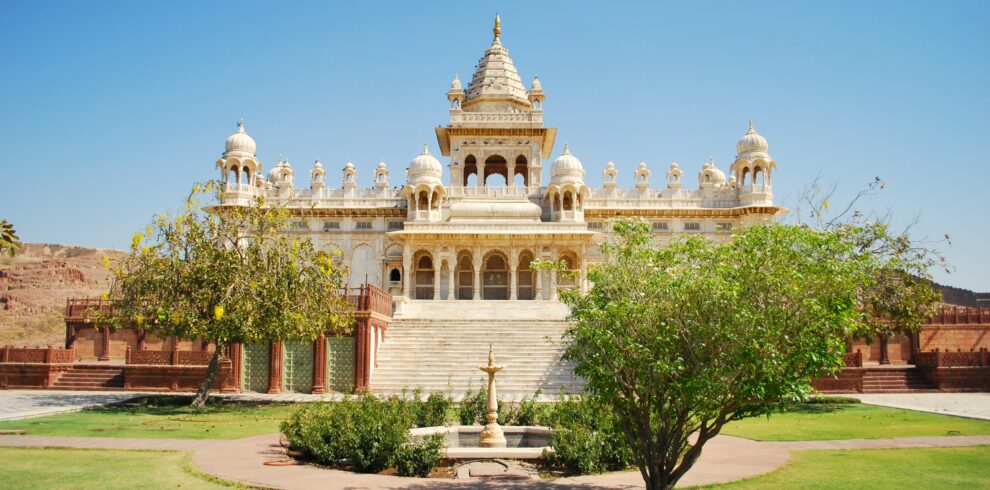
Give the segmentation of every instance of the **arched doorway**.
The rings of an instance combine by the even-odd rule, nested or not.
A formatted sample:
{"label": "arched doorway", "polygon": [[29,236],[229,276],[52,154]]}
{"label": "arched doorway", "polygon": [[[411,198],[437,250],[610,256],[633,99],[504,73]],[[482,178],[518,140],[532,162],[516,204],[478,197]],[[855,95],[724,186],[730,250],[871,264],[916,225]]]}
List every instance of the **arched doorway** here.
{"label": "arched doorway", "polygon": [[462,254],[458,259],[456,271],[456,299],[461,300],[469,300],[473,299],[474,270],[471,258],[469,254]]}
{"label": "arched doorway", "polygon": [[532,300],[535,298],[534,283],[534,271],[530,269],[530,265],[533,259],[533,255],[528,251],[523,251],[519,257],[519,263],[517,269],[517,299],[522,300]]}
{"label": "arched doorway", "polygon": [[560,289],[573,289],[578,285],[580,272],[576,255],[570,251],[562,253],[560,258],[564,269],[557,272],[557,281]]}
{"label": "arched doorway", "polygon": [[482,299],[489,300],[505,300],[509,298],[508,289],[508,276],[509,272],[505,256],[499,253],[491,253],[485,259],[483,263],[482,276]]}
{"label": "arched doorway", "polygon": [[424,253],[417,258],[415,265],[415,299],[420,300],[426,300],[433,299],[434,287],[434,267],[432,258],[429,254]]}

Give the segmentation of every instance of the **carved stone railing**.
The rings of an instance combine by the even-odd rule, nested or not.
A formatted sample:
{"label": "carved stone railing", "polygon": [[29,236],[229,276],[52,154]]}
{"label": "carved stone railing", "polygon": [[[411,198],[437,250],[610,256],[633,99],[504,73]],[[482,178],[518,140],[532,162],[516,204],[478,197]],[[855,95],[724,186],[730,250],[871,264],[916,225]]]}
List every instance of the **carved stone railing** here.
{"label": "carved stone railing", "polygon": [[542,111],[534,111],[530,112],[509,113],[495,112],[463,112],[451,113],[450,124],[469,123],[527,123],[542,124],[543,120],[543,116]]}
{"label": "carved stone railing", "polygon": [[938,312],[929,319],[926,323],[932,325],[965,324],[990,324],[990,308],[974,307],[943,306]]}
{"label": "carved stone railing", "polygon": [[208,365],[213,355],[213,352],[207,351],[180,351],[175,349],[166,351],[144,350],[132,349],[128,347],[125,357],[126,364],[131,365],[165,365],[188,366],[201,366]]}
{"label": "carved stone railing", "polygon": [[845,367],[863,367],[863,356],[861,351],[856,351],[858,352],[843,354],[843,360]]}
{"label": "carved stone railing", "polygon": [[43,363],[47,364],[62,363],[72,363],[74,359],[74,349],[55,348],[51,346],[34,348],[5,346],[0,349],[0,362],[5,363]]}
{"label": "carved stone railing", "polygon": [[920,352],[915,354],[915,364],[920,367],[975,367],[990,366],[990,353],[985,347],[981,349],[967,352],[957,351],[944,351]]}

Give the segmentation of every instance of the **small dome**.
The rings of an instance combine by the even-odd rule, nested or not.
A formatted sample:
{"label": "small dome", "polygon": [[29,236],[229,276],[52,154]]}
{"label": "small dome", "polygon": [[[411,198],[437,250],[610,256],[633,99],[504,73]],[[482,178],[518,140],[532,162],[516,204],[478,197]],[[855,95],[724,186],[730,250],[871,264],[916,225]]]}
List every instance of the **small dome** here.
{"label": "small dome", "polygon": [[451,83],[450,88],[451,91],[458,91],[462,90],[462,84],[457,75],[455,75],[455,76]]}
{"label": "small dome", "polygon": [[558,158],[554,160],[551,166],[551,183],[561,183],[565,181],[578,182],[582,182],[585,173],[582,164],[579,159],[570,153],[568,145],[565,143],[563,152]]}
{"label": "small dome", "polygon": [[703,185],[708,184],[723,185],[726,181],[725,173],[721,170],[714,166],[713,162],[709,161],[704,164],[702,170],[699,174],[699,180]]}
{"label": "small dome", "polygon": [[531,92],[538,91],[542,91],[542,85],[540,81],[538,76],[537,76],[533,79],[530,90]]}
{"label": "small dome", "polygon": [[380,161],[377,165],[377,169],[386,169],[386,164],[384,161]]}
{"label": "small dome", "polygon": [[355,167],[353,163],[349,160],[345,165],[345,170],[353,170]]}
{"label": "small dome", "polygon": [[408,176],[410,181],[425,179],[434,179],[439,180],[442,176],[443,170],[440,162],[429,153],[428,146],[424,143],[422,153],[413,159],[408,168]]}
{"label": "small dome", "polygon": [[768,144],[766,139],[754,131],[752,121],[750,121],[748,132],[736,143],[737,155],[742,155],[751,152],[761,152],[766,153],[768,150]]}
{"label": "small dome", "polygon": [[225,145],[225,151],[224,156],[239,154],[239,156],[254,156],[256,151],[256,143],[245,130],[243,120],[239,120],[237,130],[227,138]]}
{"label": "small dome", "polygon": [[314,169],[323,169],[323,167],[320,161],[318,160],[316,160],[314,164]]}

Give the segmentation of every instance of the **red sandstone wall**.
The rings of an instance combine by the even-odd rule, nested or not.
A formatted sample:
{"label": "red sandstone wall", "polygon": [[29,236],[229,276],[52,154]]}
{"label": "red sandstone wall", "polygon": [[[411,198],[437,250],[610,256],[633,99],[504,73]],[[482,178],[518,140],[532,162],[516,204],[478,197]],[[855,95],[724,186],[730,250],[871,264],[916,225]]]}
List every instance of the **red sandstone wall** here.
{"label": "red sandstone wall", "polygon": [[986,325],[935,325],[923,327],[919,334],[921,351],[933,351],[937,348],[942,351],[954,351],[961,350],[965,352],[982,348],[990,349],[990,328]]}

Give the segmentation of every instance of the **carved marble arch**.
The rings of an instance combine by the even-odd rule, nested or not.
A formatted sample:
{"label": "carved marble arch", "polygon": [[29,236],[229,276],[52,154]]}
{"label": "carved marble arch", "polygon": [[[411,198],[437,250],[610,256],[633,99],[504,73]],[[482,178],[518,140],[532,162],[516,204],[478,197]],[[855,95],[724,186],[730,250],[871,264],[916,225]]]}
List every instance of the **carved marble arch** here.
{"label": "carved marble arch", "polygon": [[486,188],[488,185],[488,178],[493,175],[497,175],[501,176],[506,184],[509,182],[507,161],[503,156],[496,154],[486,158],[484,168],[484,175],[480,177],[482,183]]}
{"label": "carved marble arch", "polygon": [[414,269],[414,297],[418,300],[422,299],[425,300],[433,299],[434,281],[434,263],[432,255],[423,249],[414,254],[414,259],[413,263]]}
{"label": "carved marble arch", "polygon": [[251,172],[250,168],[246,165],[244,165],[242,171],[243,178],[245,184],[251,184]]}
{"label": "carved marble arch", "polygon": [[465,157],[464,161],[463,176],[463,185],[468,187],[469,183],[468,179],[471,175],[475,175],[477,180],[477,160],[475,156],[470,154]]}
{"label": "carved marble arch", "polygon": [[474,275],[473,258],[470,252],[463,251],[458,254],[457,260],[455,280],[456,284],[456,298],[460,300],[468,300],[473,299],[474,279]]}
{"label": "carved marble arch", "polygon": [[576,253],[569,250],[565,250],[560,253],[559,257],[564,269],[558,272],[558,285],[562,288],[572,288],[576,286],[580,268]]}
{"label": "carved marble arch", "polygon": [[481,279],[481,286],[482,299],[487,300],[505,300],[509,299],[509,275],[510,271],[508,257],[502,251],[491,251],[485,255],[482,262]]}
{"label": "carved marble arch", "polygon": [[528,250],[524,250],[519,253],[517,269],[517,299],[522,300],[531,300],[535,299],[535,271],[531,270],[530,266],[534,258],[534,254]]}

